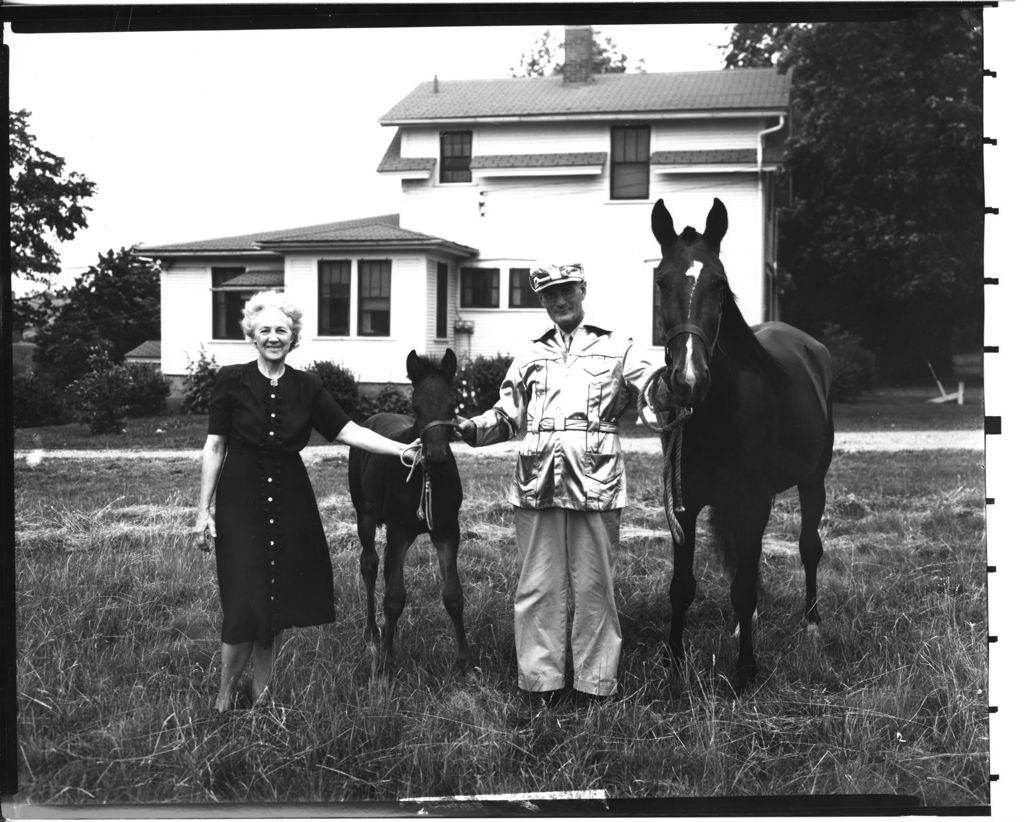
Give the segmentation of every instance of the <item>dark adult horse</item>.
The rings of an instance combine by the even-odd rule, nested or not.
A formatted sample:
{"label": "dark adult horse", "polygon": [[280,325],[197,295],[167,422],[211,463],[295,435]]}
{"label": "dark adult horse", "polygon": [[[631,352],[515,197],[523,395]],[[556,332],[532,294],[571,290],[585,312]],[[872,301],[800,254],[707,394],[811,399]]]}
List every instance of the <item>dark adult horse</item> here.
{"label": "dark adult horse", "polygon": [[[457,365],[455,354],[448,348],[439,365],[411,350],[407,358],[407,375],[413,385],[412,400],[414,416],[378,412],[362,424],[392,439],[409,443],[420,437],[422,445],[421,460],[412,468],[396,458],[373,454],[353,447],[349,463],[349,488],[357,518],[357,529],[362,548],[360,567],[367,594],[367,621],[364,637],[382,650],[382,661],[386,666],[391,660],[397,623],[407,601],[404,573],[406,553],[419,534],[428,533],[438,554],[444,605],[453,622],[457,645],[457,662],[461,669],[467,667],[470,656],[463,623],[463,593],[457,567],[457,554],[460,540],[459,513],[463,497],[459,472],[449,445],[455,429],[452,384]],[[386,545],[384,559],[383,638],[376,622],[375,591],[379,560],[375,544],[376,527],[386,525]]]}
{"label": "dark adult horse", "polygon": [[702,234],[689,226],[677,236],[669,211],[660,199],[652,210],[652,229],[663,254],[655,273],[665,338],[666,367],[662,377],[671,398],[667,424],[661,432],[665,463],[666,510],[674,543],[674,568],[670,591],[672,611],[669,642],[672,652],[681,653],[685,614],[695,595],[696,583],[693,571],[696,518],[704,506],[712,506],[711,522],[727,568],[734,572],[730,597],[738,620],[739,646],[736,674],[740,688],[753,680],[757,672],[751,626],[756,609],[762,539],[776,493],[797,486],[801,512],[799,549],[806,576],[806,595],[803,612],[810,634],[818,632],[817,569],[823,550],[818,530],[825,504],[824,480],[831,461],[834,433],[831,405],[832,364],[828,349],[802,331],[778,321],[749,326],[740,313],[718,254],[728,223],[726,208],[716,197]]}

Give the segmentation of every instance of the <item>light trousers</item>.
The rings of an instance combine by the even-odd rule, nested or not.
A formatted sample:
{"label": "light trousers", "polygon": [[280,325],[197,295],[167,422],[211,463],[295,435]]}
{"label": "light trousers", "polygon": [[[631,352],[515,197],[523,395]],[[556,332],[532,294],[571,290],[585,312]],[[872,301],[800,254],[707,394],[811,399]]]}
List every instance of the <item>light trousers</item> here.
{"label": "light trousers", "polygon": [[556,690],[565,687],[567,659],[567,634],[573,662],[573,688],[587,694],[608,695],[616,690],[621,644],[621,632],[614,596],[614,571],[619,542],[621,509],[602,512],[586,512],[560,508],[531,509],[515,508],[515,525],[521,569],[514,605],[514,623],[520,688],[533,692]]}

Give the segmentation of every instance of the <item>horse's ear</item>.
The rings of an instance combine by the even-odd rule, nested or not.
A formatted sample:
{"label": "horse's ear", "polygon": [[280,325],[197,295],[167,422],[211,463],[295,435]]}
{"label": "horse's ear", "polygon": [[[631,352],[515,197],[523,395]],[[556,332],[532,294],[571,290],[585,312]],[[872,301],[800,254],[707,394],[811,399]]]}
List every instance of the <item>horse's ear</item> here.
{"label": "horse's ear", "polygon": [[406,365],[407,369],[407,377],[412,382],[416,382],[417,379],[422,369],[421,361],[415,349],[414,349],[409,352]]}
{"label": "horse's ear", "polygon": [[664,251],[676,240],[676,234],[674,228],[673,219],[662,199],[659,199],[653,207],[651,217],[651,227],[655,238],[661,246]]}
{"label": "horse's ear", "polygon": [[442,373],[449,381],[453,379],[458,365],[456,356],[452,348],[447,348],[440,364]]}
{"label": "horse's ear", "polygon": [[721,241],[726,233],[728,226],[728,217],[726,208],[722,202],[716,197],[708,214],[706,225],[703,235],[705,243],[717,253],[720,251]]}

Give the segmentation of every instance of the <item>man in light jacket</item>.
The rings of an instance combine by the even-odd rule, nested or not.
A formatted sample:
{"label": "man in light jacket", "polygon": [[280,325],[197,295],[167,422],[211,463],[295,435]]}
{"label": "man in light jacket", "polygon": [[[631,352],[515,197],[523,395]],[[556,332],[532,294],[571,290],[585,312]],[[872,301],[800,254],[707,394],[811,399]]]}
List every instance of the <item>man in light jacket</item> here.
{"label": "man in light jacket", "polygon": [[631,353],[632,340],[583,322],[586,283],[581,265],[539,267],[531,271],[530,283],[554,324],[514,359],[501,386],[498,402],[490,409],[460,424],[460,435],[469,445],[485,446],[523,435],[510,491],[521,569],[513,610],[520,688],[527,692],[552,695],[566,688],[567,624],[570,619],[574,690],[599,697],[615,693],[622,637],[614,597],[614,575],[622,509],[626,502],[626,483],[617,422],[627,402],[626,382],[642,389],[654,368]]}

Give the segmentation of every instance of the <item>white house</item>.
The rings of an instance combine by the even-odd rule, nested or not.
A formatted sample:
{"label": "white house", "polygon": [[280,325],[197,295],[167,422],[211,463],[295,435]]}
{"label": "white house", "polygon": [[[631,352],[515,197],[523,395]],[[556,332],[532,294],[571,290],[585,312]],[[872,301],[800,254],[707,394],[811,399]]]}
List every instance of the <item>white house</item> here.
{"label": "white house", "polygon": [[[508,353],[544,329],[548,320],[528,287],[528,271],[535,262],[582,262],[588,278],[587,319],[629,334],[652,358],[660,357],[652,274],[659,252],[650,230],[650,208],[663,197],[681,229],[689,222],[699,229],[716,195],[729,209],[730,225],[722,256],[744,315],[752,322],[776,316],[775,261],[777,170],[788,126],[790,78],[768,68],[660,74],[590,74],[591,28],[567,27],[564,77],[422,82],[379,120],[396,133],[377,170],[401,183],[399,214],[243,236],[143,248],[138,253],[158,259],[162,267],[162,367],[165,375],[182,375],[202,345],[221,365],[252,358],[236,324],[241,304],[255,289],[282,288],[304,311],[303,344],[288,361],[297,367],[316,360],[335,360],[369,383],[404,382],[404,361],[409,349],[436,354],[451,346],[462,356]],[[195,316],[195,325],[181,324],[181,316]]]}

